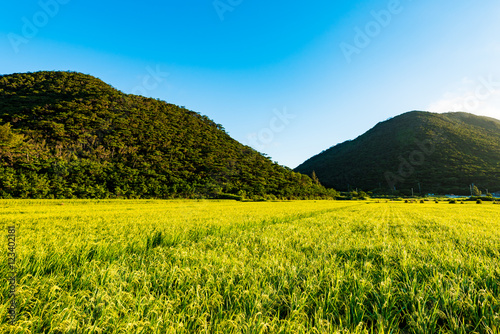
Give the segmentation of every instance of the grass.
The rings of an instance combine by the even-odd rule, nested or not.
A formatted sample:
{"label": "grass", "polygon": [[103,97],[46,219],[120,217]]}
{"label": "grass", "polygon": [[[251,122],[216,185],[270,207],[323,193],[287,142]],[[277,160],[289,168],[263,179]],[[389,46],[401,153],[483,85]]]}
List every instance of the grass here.
{"label": "grass", "polygon": [[[9,302],[8,283],[3,279],[0,294],[0,332],[5,333],[500,333],[500,207],[489,203],[453,206],[428,202],[422,204],[324,201],[245,203],[230,201],[153,201],[111,200],[107,201],[3,200],[0,204],[0,220],[5,235],[13,221],[17,227],[18,320],[15,326],[8,325],[7,310]],[[7,264],[7,241],[1,248],[0,262]],[[7,265],[0,265],[2,278],[9,275]]]}

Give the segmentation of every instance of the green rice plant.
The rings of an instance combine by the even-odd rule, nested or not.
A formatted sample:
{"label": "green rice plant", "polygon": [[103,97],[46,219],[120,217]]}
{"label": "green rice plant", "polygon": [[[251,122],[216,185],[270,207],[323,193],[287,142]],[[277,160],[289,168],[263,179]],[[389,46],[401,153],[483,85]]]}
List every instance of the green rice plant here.
{"label": "green rice plant", "polygon": [[[65,200],[63,205],[53,200],[0,200],[0,222],[5,227],[15,223],[17,230],[17,323],[12,327],[8,322],[9,287],[6,283],[0,286],[0,332],[5,333],[470,333],[498,333],[500,319],[500,207],[492,205],[443,206],[431,203],[421,206],[410,206],[400,202],[385,203],[350,201],[243,202],[219,200],[180,201],[130,200]],[[7,262],[6,246],[0,249],[0,261]],[[8,277],[7,266],[0,266],[1,276]]]}

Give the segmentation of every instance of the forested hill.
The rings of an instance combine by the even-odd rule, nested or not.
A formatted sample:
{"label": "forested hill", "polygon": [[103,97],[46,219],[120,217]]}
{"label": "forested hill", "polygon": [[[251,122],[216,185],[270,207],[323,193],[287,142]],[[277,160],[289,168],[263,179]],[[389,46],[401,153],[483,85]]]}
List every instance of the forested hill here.
{"label": "forested hill", "polygon": [[311,175],[314,170],[321,184],[343,190],[358,188],[365,190],[374,190],[378,192],[400,192],[410,195],[412,187],[415,193],[439,193],[470,194],[470,186],[473,182],[483,193],[500,191],[500,121],[492,118],[476,116],[468,113],[453,113],[439,114],[415,111],[407,113],[381,123],[354,140],[337,145],[308,160],[294,170]]}
{"label": "forested hill", "polygon": [[335,192],[324,188],[306,176],[274,163],[268,158],[232,139],[222,127],[205,116],[159,100],[126,94],[91,76],[72,72],[38,72],[0,76],[0,197],[33,198],[101,198],[116,197],[139,198],[227,198],[231,195],[250,198],[304,198],[333,196]]}

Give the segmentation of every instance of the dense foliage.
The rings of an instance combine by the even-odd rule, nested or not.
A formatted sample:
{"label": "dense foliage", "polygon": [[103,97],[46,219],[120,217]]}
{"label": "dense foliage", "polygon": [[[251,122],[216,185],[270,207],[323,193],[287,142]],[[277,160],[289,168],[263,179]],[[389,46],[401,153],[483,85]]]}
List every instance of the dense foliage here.
{"label": "dense foliage", "polygon": [[72,72],[39,72],[0,76],[0,197],[31,198],[111,198],[116,197],[139,198],[205,197],[262,198],[303,198],[335,196],[335,191],[326,189],[310,178],[279,165],[250,148],[239,143],[230,137],[219,124],[195,112],[158,100],[123,93],[91,76]]}
{"label": "dense foliage", "polygon": [[438,114],[414,111],[404,114],[379,124],[358,138],[335,146],[306,161],[294,170],[310,175],[314,172],[323,185],[343,190],[351,190],[357,188],[379,192],[391,192],[410,194],[412,187],[415,194],[440,193],[450,193],[462,195],[471,195],[471,189],[478,189],[483,193],[500,191],[500,121],[491,118],[477,116],[466,113],[454,113]]}

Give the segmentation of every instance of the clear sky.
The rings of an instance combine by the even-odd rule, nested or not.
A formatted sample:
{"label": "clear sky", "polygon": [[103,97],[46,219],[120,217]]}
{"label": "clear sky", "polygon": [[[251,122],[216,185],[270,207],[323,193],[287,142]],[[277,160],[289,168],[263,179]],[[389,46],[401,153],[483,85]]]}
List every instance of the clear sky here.
{"label": "clear sky", "polygon": [[444,0],[334,1],[192,0],[97,1],[93,0],[2,1],[0,15],[0,74],[45,70],[71,70],[93,75],[123,91],[158,98],[204,114],[223,126],[232,137],[270,156],[274,161],[293,168],[312,156],[336,144],[359,136],[380,121],[411,110],[426,110],[436,112],[463,111],[500,118],[500,2],[496,0]]}

